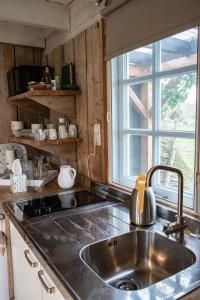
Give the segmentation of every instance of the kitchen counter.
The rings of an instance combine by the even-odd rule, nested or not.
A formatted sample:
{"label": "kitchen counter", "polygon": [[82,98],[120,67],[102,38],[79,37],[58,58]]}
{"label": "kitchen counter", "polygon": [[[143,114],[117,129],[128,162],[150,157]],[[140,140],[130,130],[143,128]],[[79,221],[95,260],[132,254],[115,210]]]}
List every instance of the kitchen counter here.
{"label": "kitchen counter", "polygon": [[[129,210],[127,204],[109,199],[108,201],[59,213],[49,216],[31,219],[26,217],[18,207],[15,202],[6,203],[4,206],[7,213],[25,240],[35,253],[38,258],[42,260],[51,274],[50,275],[55,283],[60,289],[63,295],[66,288],[69,291],[74,299],[80,299],[84,300],[89,299],[145,299],[145,293],[148,293],[148,299],[177,299],[173,296],[177,293],[181,296],[180,291],[188,288],[196,281],[200,280],[200,241],[186,234],[186,244],[195,254],[197,258],[195,264],[183,272],[173,275],[173,280],[166,278],[163,282],[165,288],[161,288],[159,282],[146,289],[135,291],[127,292],[116,289],[106,284],[86,266],[80,257],[80,250],[85,246],[100,240],[109,238],[138,229],[136,226],[130,225],[129,216]],[[153,225],[144,229],[162,233],[163,220],[160,219]],[[192,293],[184,297],[184,299],[194,299],[193,296],[197,297],[198,289]]]}

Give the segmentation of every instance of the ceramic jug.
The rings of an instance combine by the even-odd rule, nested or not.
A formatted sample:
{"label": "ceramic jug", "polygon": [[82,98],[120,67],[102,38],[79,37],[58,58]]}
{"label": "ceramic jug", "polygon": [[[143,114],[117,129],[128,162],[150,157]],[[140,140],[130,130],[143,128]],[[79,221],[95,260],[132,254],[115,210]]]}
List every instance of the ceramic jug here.
{"label": "ceramic jug", "polygon": [[72,167],[68,165],[65,165],[60,167],[60,171],[58,177],[58,185],[62,188],[69,188],[73,187],[74,183],[75,183],[76,171],[76,170],[72,168]]}

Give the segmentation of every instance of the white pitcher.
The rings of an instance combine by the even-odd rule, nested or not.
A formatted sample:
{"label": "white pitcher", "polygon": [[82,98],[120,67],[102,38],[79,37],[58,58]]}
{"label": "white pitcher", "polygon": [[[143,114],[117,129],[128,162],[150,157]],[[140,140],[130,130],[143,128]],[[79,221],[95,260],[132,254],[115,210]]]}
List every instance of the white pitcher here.
{"label": "white pitcher", "polygon": [[58,177],[58,184],[61,188],[66,189],[64,188],[69,188],[73,187],[74,183],[75,183],[76,171],[75,169],[68,165],[65,165],[60,167],[60,171]]}

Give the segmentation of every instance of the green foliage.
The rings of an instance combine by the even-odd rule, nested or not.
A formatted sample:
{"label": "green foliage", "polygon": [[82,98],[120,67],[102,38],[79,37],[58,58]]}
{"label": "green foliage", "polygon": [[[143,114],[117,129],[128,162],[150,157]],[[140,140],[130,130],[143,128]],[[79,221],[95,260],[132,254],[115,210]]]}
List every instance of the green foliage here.
{"label": "green foliage", "polygon": [[162,109],[161,113],[163,118],[167,114],[173,114],[176,109],[177,114],[179,109],[179,108],[182,103],[187,99],[189,92],[192,86],[195,84],[196,80],[196,74],[192,73],[188,74],[180,75],[173,77],[167,78],[163,80],[162,79],[161,88]]}

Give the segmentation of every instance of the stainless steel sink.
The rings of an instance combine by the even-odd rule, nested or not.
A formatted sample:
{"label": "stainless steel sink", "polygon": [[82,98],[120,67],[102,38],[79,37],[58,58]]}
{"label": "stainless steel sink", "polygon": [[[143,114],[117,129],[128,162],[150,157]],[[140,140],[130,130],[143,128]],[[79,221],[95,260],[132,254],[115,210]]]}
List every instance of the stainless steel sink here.
{"label": "stainless steel sink", "polygon": [[178,243],[167,238],[155,232],[142,230],[136,231],[121,235],[114,238],[101,241],[90,245],[83,248],[80,254],[81,258],[92,271],[108,284],[115,288],[128,291],[142,289],[165,279],[181,271],[194,264],[196,260],[196,258],[192,251]]}

